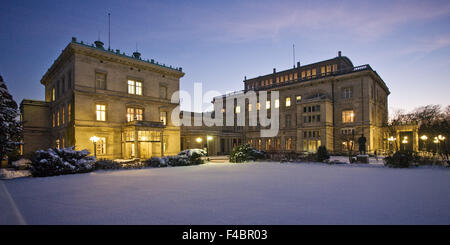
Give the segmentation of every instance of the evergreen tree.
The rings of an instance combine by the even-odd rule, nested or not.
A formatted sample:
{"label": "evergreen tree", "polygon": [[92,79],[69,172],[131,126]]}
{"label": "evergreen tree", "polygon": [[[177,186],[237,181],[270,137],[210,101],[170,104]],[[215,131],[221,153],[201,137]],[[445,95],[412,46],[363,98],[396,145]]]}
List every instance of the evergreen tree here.
{"label": "evergreen tree", "polygon": [[13,99],[11,94],[9,93],[5,83],[4,82],[2,76],[0,76],[0,160],[4,158],[7,154],[15,150],[19,146],[20,142],[20,138],[22,130],[20,124],[20,123],[17,119],[18,114],[17,103]]}

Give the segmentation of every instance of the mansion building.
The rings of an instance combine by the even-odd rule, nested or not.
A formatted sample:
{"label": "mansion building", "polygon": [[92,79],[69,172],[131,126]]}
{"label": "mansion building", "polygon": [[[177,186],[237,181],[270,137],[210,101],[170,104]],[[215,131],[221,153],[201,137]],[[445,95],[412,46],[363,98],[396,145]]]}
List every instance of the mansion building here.
{"label": "mansion building", "polygon": [[[345,152],[354,144],[353,151],[357,149],[357,140],[363,133],[367,140],[367,152],[387,150],[387,135],[384,127],[388,120],[388,100],[389,90],[382,78],[368,65],[354,66],[350,59],[338,53],[337,57],[312,64],[302,65],[298,62],[296,67],[282,71],[277,71],[250,79],[243,79],[244,90],[221,96],[222,99],[251,91],[267,91],[269,95],[268,101],[257,101],[256,106],[246,102],[244,107],[235,103],[233,110],[235,114],[258,110],[263,106],[270,112],[271,108],[279,108],[279,131],[277,136],[268,138],[260,137],[261,125],[249,126],[247,117],[245,126],[176,126],[169,116],[181,104],[171,102],[172,95],[180,89],[180,80],[184,75],[182,69],[164,65],[153,60],[144,60],[136,50],[131,57],[119,50],[105,49],[101,40],[88,45],[73,38],[41,79],[41,83],[45,88],[45,101],[23,100],[20,106],[24,140],[21,152],[27,156],[40,149],[74,146],[76,150],[87,149],[98,157],[110,159],[149,158],[153,156],[175,155],[181,150],[192,148],[207,148],[209,155],[227,155],[237,145],[248,143],[258,150],[281,152],[315,152],[322,144],[330,151],[336,153]],[[410,137],[408,148],[417,148],[417,131],[406,128],[397,133],[397,138]],[[272,104],[270,98],[270,91],[279,91],[279,99]],[[226,105],[222,108],[216,108],[211,114],[225,113]],[[202,117],[203,113],[192,113],[192,117]]]}
{"label": "mansion building", "polygon": [[[41,84],[45,86],[45,101],[23,100],[20,106],[24,137],[23,152],[26,156],[39,149],[46,149],[50,147],[62,147],[75,146],[76,150],[87,149],[94,154],[94,143],[97,157],[113,159],[122,158],[148,158],[152,156],[171,155],[177,154],[180,149],[180,128],[173,125],[169,116],[171,112],[180,103],[171,103],[172,94],[179,90],[180,78],[184,76],[182,69],[160,64],[153,60],[144,60],[136,50],[131,57],[117,50],[105,49],[102,42],[96,40],[95,44],[88,45],[73,38],[41,79]],[[95,143],[91,140],[95,135],[97,139]]]}

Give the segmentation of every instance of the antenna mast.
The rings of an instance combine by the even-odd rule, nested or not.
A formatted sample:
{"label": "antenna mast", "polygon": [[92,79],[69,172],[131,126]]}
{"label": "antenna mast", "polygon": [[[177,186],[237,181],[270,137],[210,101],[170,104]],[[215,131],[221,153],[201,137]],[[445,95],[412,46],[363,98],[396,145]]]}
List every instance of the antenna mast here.
{"label": "antenna mast", "polygon": [[295,69],[295,46],[293,43],[293,66]]}
{"label": "antenna mast", "polygon": [[108,11],[108,51],[110,48],[110,14]]}

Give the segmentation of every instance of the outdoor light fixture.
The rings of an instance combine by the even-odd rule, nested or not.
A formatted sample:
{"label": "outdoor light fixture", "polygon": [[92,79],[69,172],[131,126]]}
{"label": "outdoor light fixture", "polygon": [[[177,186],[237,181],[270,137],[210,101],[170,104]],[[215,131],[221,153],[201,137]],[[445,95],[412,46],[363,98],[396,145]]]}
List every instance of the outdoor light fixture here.
{"label": "outdoor light fixture", "polygon": [[406,135],[402,141],[403,144],[407,144],[408,142],[408,138]]}
{"label": "outdoor light fixture", "polygon": [[213,139],[213,137],[211,136],[207,136],[207,141],[209,141]]}
{"label": "outdoor light fixture", "polygon": [[433,142],[435,143],[439,143],[439,141],[438,137],[435,137]]}
{"label": "outdoor light fixture", "polygon": [[201,143],[202,142],[202,138],[198,137],[197,139],[196,137],[196,142]]}
{"label": "outdoor light fixture", "polygon": [[213,137],[208,135],[207,136],[206,138],[207,140],[206,144],[207,142],[207,150],[206,151],[208,157],[209,155],[209,141],[213,139]]}
{"label": "outdoor light fixture", "polygon": [[438,135],[438,139],[442,141],[446,138],[445,137],[441,135]]}
{"label": "outdoor light fixture", "polygon": [[100,138],[96,136],[92,136],[91,138],[90,136],[90,141],[93,142],[94,146],[94,155],[96,158],[96,143]]}
{"label": "outdoor light fixture", "polygon": [[425,135],[423,135],[419,138],[421,138],[421,140],[425,141],[429,138]]}
{"label": "outdoor light fixture", "polygon": [[392,141],[391,142],[397,139],[392,136],[388,138],[388,141]]}

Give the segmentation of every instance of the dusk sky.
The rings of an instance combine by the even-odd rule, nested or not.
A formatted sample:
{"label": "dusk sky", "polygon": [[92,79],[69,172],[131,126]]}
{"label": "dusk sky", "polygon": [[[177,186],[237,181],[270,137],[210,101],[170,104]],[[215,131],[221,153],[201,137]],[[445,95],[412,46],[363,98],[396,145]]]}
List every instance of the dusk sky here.
{"label": "dusk sky", "polygon": [[271,73],[274,67],[279,71],[291,68],[293,64],[292,45],[295,44],[296,59],[304,65],[335,57],[340,49],[356,65],[370,64],[382,78],[390,89],[389,110],[403,109],[407,111],[426,104],[440,104],[444,106],[450,104],[450,1],[243,1],[111,1],[2,1],[0,8],[0,72],[15,100],[19,103],[23,98],[44,100],[44,88],[40,83],[40,79],[73,37],[92,44],[99,37],[108,46],[107,12],[111,12],[111,47],[131,54],[137,46],[144,59],[154,59],[159,62],[174,66],[181,66],[186,74],[181,80],[181,89],[192,92],[195,82],[203,83],[203,90],[217,90],[222,93],[243,89],[243,77],[250,78]]}

